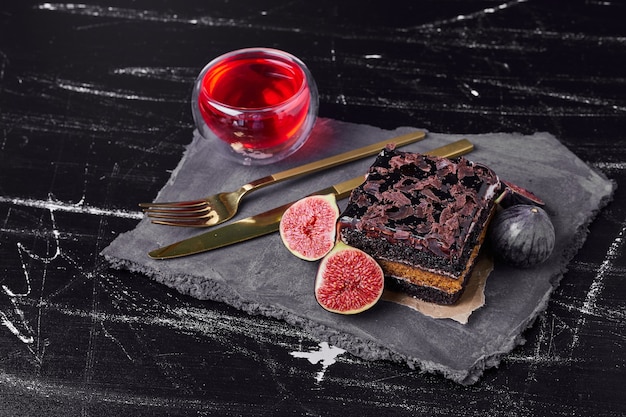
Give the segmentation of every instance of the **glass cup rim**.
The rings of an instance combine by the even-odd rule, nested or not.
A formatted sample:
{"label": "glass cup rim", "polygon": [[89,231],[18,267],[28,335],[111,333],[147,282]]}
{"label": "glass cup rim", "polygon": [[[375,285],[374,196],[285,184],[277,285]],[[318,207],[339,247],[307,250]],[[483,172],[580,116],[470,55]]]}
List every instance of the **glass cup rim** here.
{"label": "glass cup rim", "polygon": [[[219,108],[227,113],[231,112],[235,114],[255,114],[267,112],[274,112],[278,109],[289,106],[294,101],[298,99],[310,86],[312,80],[312,76],[306,65],[297,57],[285,51],[273,48],[258,47],[252,48],[244,48],[228,52],[215,58],[208,63],[199,74],[197,81],[199,83],[200,89],[198,96],[199,102],[203,97],[208,103],[219,106]],[[219,63],[231,58],[241,58],[255,56],[261,54],[277,58],[284,62],[289,62],[294,64],[302,72],[304,76],[298,90],[288,98],[281,102],[270,106],[256,107],[243,107],[235,106],[222,102],[211,97],[205,90],[203,81],[208,72]]]}

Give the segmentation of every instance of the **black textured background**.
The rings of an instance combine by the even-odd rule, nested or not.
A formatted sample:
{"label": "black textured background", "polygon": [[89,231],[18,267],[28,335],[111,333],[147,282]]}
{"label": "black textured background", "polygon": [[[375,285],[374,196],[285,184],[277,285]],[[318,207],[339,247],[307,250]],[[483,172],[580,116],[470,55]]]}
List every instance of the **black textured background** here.
{"label": "black textured background", "polygon": [[[619,416],[626,413],[624,359],[626,306],[624,240],[626,228],[626,85],[623,64],[626,54],[625,6],[614,1],[412,1],[400,2],[320,1],[99,1],[79,3],[4,2],[0,9],[0,318],[0,409],[2,415],[100,416],[112,415],[358,415]],[[526,336],[528,340],[474,386],[464,388],[444,379],[385,362],[368,362],[343,354],[316,379],[323,366],[289,354],[320,350],[317,341],[285,323],[246,315],[220,304],[187,299],[139,275],[110,270],[98,253],[120,233],[132,229],[138,221],[136,202],[152,199],[170,176],[193,130],[188,101],[193,79],[205,63],[218,54],[246,46],[268,46],[288,50],[303,59],[314,73],[321,95],[320,116],[383,127],[421,126],[437,133],[550,132],[581,158],[619,183],[615,199],[594,222],[587,242],[573,262],[545,312]]]}

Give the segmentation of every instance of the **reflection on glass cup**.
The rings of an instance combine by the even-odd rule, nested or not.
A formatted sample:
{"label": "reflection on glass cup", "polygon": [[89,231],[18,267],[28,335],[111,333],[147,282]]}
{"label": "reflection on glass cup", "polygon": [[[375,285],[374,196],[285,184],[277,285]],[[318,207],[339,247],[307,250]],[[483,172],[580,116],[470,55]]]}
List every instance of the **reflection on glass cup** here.
{"label": "reflection on glass cup", "polygon": [[283,51],[267,48],[251,48],[233,51],[218,57],[205,66],[196,80],[192,97],[192,112],[196,126],[204,138],[213,139],[222,153],[245,165],[260,165],[272,163],[282,159],[299,149],[306,141],[316,120],[318,108],[318,94],[315,82],[308,68],[297,58]]}

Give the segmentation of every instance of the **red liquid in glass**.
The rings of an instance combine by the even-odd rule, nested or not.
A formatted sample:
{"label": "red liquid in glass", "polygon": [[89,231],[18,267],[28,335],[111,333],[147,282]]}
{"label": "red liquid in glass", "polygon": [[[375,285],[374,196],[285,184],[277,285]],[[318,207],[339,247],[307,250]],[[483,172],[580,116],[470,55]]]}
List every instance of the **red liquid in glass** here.
{"label": "red liquid in glass", "polygon": [[260,58],[231,58],[217,64],[208,70],[203,78],[199,98],[200,111],[209,128],[221,139],[231,144],[238,144],[249,149],[267,149],[290,145],[296,139],[295,135],[306,119],[310,103],[310,95],[305,74],[298,64],[268,57]]}

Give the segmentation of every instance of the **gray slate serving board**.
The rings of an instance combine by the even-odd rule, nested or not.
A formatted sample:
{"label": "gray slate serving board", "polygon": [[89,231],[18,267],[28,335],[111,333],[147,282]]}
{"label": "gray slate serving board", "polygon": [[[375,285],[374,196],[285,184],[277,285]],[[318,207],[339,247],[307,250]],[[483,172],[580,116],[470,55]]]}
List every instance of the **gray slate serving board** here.
{"label": "gray slate serving board", "polygon": [[[410,151],[423,152],[464,137],[470,139],[477,147],[467,158],[488,165],[502,177],[528,188],[544,199],[555,226],[557,242],[553,255],[546,263],[532,269],[520,270],[497,264],[486,285],[485,306],[474,312],[466,325],[449,320],[432,319],[403,306],[388,302],[379,302],[373,309],[355,316],[342,316],[326,312],[317,305],[313,295],[314,279],[318,264],[299,260],[285,250],[277,233],[204,254],[166,261],[150,260],[146,254],[149,250],[198,234],[198,230],[151,225],[145,218],[134,230],[118,236],[102,253],[113,267],[139,271],[161,283],[193,297],[224,302],[249,313],[274,317],[303,328],[313,336],[369,360],[383,359],[406,363],[409,367],[439,373],[461,384],[477,382],[485,369],[498,365],[502,357],[524,341],[523,332],[545,308],[551,294],[563,276],[567,265],[585,240],[588,225],[613,194],[614,184],[585,164],[550,134],[540,133],[530,136],[516,134],[450,135],[429,133],[424,141],[401,148]],[[308,143],[287,161],[264,167],[245,167],[232,164],[216,155],[209,142],[195,135],[179,165],[159,194],[157,200],[176,200],[196,198],[219,191],[235,189],[244,183],[265,175],[414,130],[410,128],[401,128],[391,131],[365,125],[352,124],[320,118]],[[241,218],[302,197],[311,192],[364,173],[374,157],[258,191],[249,196],[237,218]]]}

